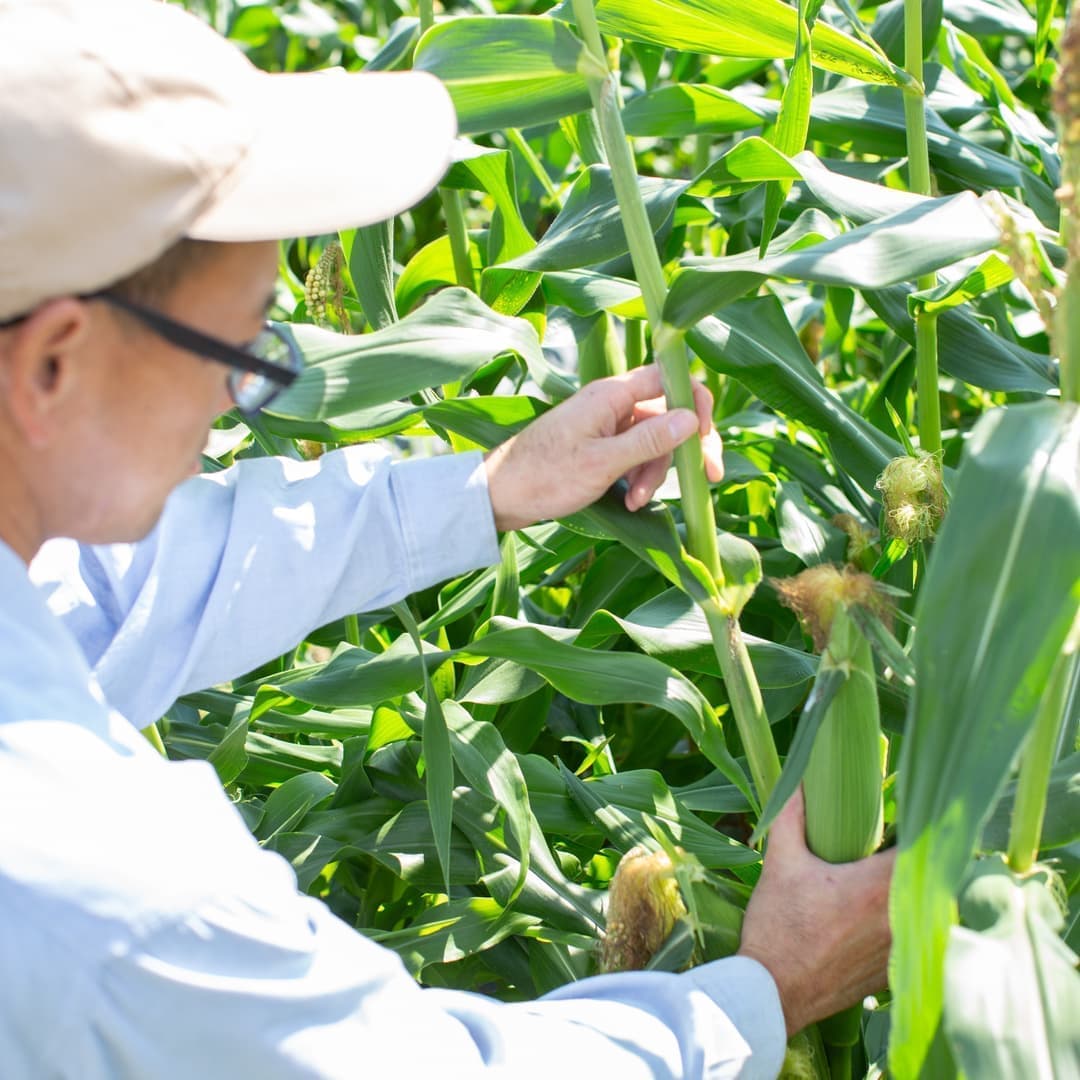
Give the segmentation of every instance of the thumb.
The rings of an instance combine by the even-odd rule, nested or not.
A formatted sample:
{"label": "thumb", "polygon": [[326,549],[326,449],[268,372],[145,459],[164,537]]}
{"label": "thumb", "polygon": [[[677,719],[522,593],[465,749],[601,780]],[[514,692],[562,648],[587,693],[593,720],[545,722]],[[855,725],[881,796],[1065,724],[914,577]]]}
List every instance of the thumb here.
{"label": "thumb", "polygon": [[698,430],[698,422],[694,413],[687,409],[676,409],[637,422],[624,432],[608,440],[615,469],[621,474],[648,462],[666,457]]}
{"label": "thumb", "polygon": [[786,860],[807,851],[805,835],[805,805],[801,784],[776,817],[769,832],[767,854]]}

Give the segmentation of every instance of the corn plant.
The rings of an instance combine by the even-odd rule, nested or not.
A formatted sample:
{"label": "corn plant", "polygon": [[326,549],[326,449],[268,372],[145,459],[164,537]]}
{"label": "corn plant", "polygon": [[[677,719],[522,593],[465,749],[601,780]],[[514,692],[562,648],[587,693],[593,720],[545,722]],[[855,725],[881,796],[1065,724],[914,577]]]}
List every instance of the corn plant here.
{"label": "corn plant", "polygon": [[[419,68],[442,78],[456,104],[462,136],[439,192],[393,223],[282,244],[278,315],[305,350],[310,371],[256,423],[225,418],[212,468],[266,452],[308,457],[340,445],[381,440],[403,455],[494,447],[591,378],[656,362],[671,405],[688,404],[691,376],[708,382],[725,445],[725,480],[707,484],[696,439],[684,446],[657,500],[631,514],[618,490],[576,515],[503,536],[500,564],[315,631],[293,651],[238,680],[180,700],[159,725],[169,755],[209,757],[260,842],[291,860],[301,887],[401,956],[423,984],[478,989],[509,999],[534,996],[603,968],[676,968],[733,951],[774,815],[802,782],[812,850],[838,862],[895,844],[890,989],[802,1036],[791,1052],[830,1077],[1070,1076],[1080,1073],[1080,450],[1077,237],[1080,83],[1062,7],[1048,0],[872,4],[849,0],[572,0],[479,7],[205,2],[195,6],[266,68]],[[840,582],[823,618],[804,583]],[[282,132],[282,152],[318,155],[297,132]],[[620,862],[639,892],[607,894]]]}

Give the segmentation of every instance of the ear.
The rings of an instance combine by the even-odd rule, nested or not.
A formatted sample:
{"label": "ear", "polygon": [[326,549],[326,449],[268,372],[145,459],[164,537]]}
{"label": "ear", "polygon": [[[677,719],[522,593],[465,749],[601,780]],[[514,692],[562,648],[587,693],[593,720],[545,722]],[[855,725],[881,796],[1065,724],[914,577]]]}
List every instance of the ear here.
{"label": "ear", "polygon": [[86,365],[76,362],[89,337],[90,315],[85,303],[75,298],[67,297],[46,302],[9,330],[0,352],[0,377],[6,410],[22,436],[31,447],[43,447],[51,441],[71,403],[76,400],[80,382],[86,379]]}

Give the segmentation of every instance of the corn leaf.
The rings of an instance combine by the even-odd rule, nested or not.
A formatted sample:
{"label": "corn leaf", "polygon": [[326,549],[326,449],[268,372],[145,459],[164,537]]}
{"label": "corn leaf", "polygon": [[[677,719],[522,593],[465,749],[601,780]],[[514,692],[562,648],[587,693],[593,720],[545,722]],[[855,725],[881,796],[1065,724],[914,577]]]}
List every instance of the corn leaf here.
{"label": "corn leaf", "polygon": [[857,482],[869,492],[888,461],[901,453],[900,445],[879,431],[827,389],[819,372],[811,363],[775,296],[737,301],[726,308],[721,316],[704,319],[686,336],[692,350],[712,369],[735,377],[769,406],[828,435],[838,456]]}
{"label": "corn leaf", "polygon": [[965,1076],[1024,1080],[1030,1077],[1066,1077],[1080,1074],[1080,973],[1077,969],[1078,958],[1058,936],[1063,919],[1043,871],[1025,880],[1014,877],[999,858],[980,864],[977,875],[959,901],[964,922],[977,922],[977,929],[960,926],[952,928],[947,954],[945,1028],[955,1058]]}
{"label": "corn leaf", "polygon": [[[569,193],[562,209],[537,246],[503,263],[504,268],[538,271],[568,270],[613,259],[626,253],[628,245],[610,169],[606,166],[597,165],[584,170]],[[641,177],[638,181],[652,229],[661,234],[672,215],[676,202],[688,186],[687,182]]]}
{"label": "corn leaf", "polygon": [[577,71],[583,45],[564,23],[547,17],[503,15],[460,18],[441,23],[429,29],[417,45],[413,68],[437,75],[447,87],[457,111],[459,130],[464,133],[482,133],[508,127],[533,127],[590,108],[590,100],[585,80]]}
{"label": "corn leaf", "polygon": [[999,240],[999,231],[974,195],[967,194],[927,201],[812,246],[758,258],[755,253],[742,253],[713,260],[702,260],[681,270],[673,282],[665,309],[665,318],[676,326],[687,328],[734,297],[729,278],[735,276],[738,296],[770,276],[873,289],[914,278],[995,246]]}
{"label": "corn leaf", "polygon": [[803,709],[794,738],[789,748],[780,777],[758,821],[750,842],[753,847],[765,835],[778,814],[797,789],[806,770],[816,736],[831,704],[849,677],[843,669],[835,667],[819,671],[810,694]]}
{"label": "corn leaf", "polygon": [[[794,59],[782,97],[779,114],[774,128],[769,134],[769,139],[780,152],[790,157],[804,150],[808,131],[813,91],[812,50],[805,0],[799,1]],[[781,209],[790,189],[790,181],[781,180],[768,183],[766,190],[759,253],[764,255],[775,231]]]}
{"label": "corn leaf", "polygon": [[946,945],[955,916],[955,897],[985,821],[999,794],[1035,714],[1046,680],[1080,603],[1080,469],[1080,415],[1075,407],[1046,402],[991,412],[977,427],[956,480],[952,503],[919,595],[915,651],[917,677],[900,764],[897,796],[899,853],[891,894],[893,933],[890,982],[895,993],[889,1063],[898,1080],[907,1080],[947,1066],[940,1057]]}
{"label": "corn leaf", "polygon": [[274,401],[274,416],[304,420],[340,420],[358,411],[391,402],[426,388],[463,380],[502,352],[516,352],[536,374],[538,382],[561,398],[574,388],[546,364],[534,329],[527,322],[495,313],[470,291],[449,288],[404,319],[380,331],[362,335],[339,335],[305,324],[290,324],[287,328],[301,348],[309,365],[294,385]]}
{"label": "corn leaf", "polygon": [[[793,57],[796,35],[797,11],[778,0],[756,0],[751,6],[738,0],[598,0],[597,17],[602,32],[630,40],[649,43],[676,50],[734,57],[785,59]],[[872,82],[904,85],[906,74],[887,61],[882,54],[826,24],[816,24],[813,33],[814,62],[825,69]],[[550,14],[573,21],[571,3],[565,2]]]}
{"label": "corn leaf", "polygon": [[[941,370],[969,384],[989,390],[1046,394],[1058,387],[1058,362],[1051,357],[1033,351],[992,331],[970,311],[962,308],[944,310],[938,317],[939,363]],[[899,336],[910,344],[915,342],[914,325],[908,312],[907,303],[908,290],[904,285],[879,290],[868,289],[862,294],[869,305]]]}

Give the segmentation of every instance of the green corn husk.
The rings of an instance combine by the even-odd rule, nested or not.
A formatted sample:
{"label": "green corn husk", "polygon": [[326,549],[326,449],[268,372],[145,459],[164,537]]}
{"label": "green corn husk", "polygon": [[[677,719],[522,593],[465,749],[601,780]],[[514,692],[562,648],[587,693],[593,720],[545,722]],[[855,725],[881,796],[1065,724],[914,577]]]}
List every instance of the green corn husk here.
{"label": "green corn husk", "polygon": [[853,862],[874,852],[882,840],[883,821],[881,733],[875,671],[870,645],[843,605],[837,607],[821,662],[820,671],[841,670],[849,676],[832,701],[816,737],[803,780],[808,845],[816,855],[833,863]]}
{"label": "green corn husk", "polygon": [[[846,677],[830,703],[815,739],[803,778],[807,844],[821,858],[834,863],[851,862],[870,855],[880,844],[883,830],[883,745],[873,655],[868,641],[851,615],[852,608],[861,607],[881,616],[887,611],[871,576],[846,568],[842,571],[826,564],[809,569],[791,580],[776,583],[781,599],[797,612],[822,650],[818,680],[840,670]],[[843,1077],[850,1075],[852,1047],[858,1043],[861,1033],[862,1006],[855,1006],[821,1022],[820,1029],[832,1075]]]}

